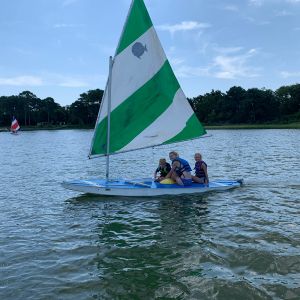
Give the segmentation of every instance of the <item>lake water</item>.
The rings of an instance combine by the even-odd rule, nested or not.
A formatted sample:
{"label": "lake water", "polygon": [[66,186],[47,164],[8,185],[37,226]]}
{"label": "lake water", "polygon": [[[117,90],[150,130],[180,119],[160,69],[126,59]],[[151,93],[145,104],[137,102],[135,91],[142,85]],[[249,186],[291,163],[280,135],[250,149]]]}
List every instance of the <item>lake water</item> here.
{"label": "lake water", "polygon": [[0,133],[0,299],[199,299],[300,299],[300,130],[210,130],[211,137],[185,143],[113,156],[111,164],[111,177],[132,177],[151,176],[160,157],[167,157],[169,150],[177,150],[183,158],[193,161],[193,153],[201,150],[204,160],[208,163],[210,179],[223,178],[244,178],[245,186],[234,190],[203,195],[165,198],[114,198],[82,195],[62,188],[60,184],[63,180],[104,176],[105,161],[101,159],[88,160],[87,156],[92,134],[91,130],[21,132],[17,137],[7,133]]}

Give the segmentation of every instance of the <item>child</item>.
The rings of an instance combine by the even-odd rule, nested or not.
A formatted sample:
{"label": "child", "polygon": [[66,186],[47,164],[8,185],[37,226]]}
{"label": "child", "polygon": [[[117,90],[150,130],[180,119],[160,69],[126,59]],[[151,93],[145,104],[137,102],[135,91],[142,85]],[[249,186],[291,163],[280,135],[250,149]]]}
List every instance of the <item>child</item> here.
{"label": "child", "polygon": [[201,183],[208,184],[209,182],[208,174],[207,169],[207,165],[202,159],[202,155],[199,153],[195,153],[194,157],[195,159],[195,169],[194,167],[195,172],[195,176],[192,176],[192,180],[197,183]]}
{"label": "child", "polygon": [[192,177],[191,172],[192,170],[188,162],[184,159],[180,158],[178,153],[174,151],[169,152],[169,157],[172,162],[172,167],[170,173],[165,177],[173,179],[178,185],[183,186],[188,186],[192,185]]}
{"label": "child", "polygon": [[[162,158],[159,161],[159,165],[157,169],[155,170],[154,175],[154,180],[156,181],[160,181],[166,178],[164,177],[170,172],[171,168],[170,164],[166,162],[166,159]],[[160,176],[157,177],[157,173],[160,172]]]}

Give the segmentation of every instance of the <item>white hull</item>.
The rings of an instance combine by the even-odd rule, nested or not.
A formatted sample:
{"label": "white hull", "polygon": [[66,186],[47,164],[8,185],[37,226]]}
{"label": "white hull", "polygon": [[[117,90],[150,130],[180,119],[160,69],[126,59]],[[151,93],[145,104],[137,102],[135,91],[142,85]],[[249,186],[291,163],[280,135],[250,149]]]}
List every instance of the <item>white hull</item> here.
{"label": "white hull", "polygon": [[163,185],[144,180],[136,180],[132,181],[118,180],[112,181],[107,184],[106,185],[105,180],[90,179],[92,180],[76,180],[62,183],[63,187],[72,190],[84,193],[111,196],[145,197],[161,196],[166,195],[175,195],[192,194],[205,193],[211,191],[222,191],[238,187],[241,185],[241,181],[227,180],[219,180],[209,183],[209,185],[199,184],[194,184],[190,187],[182,187],[175,185]]}

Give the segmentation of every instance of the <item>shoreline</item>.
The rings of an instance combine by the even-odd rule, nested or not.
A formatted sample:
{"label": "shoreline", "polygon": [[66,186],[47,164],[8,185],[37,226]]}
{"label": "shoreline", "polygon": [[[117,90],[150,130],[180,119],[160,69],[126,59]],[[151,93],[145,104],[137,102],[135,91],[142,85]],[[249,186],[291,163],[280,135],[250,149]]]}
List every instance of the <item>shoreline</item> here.
{"label": "shoreline", "polygon": [[216,125],[211,125],[203,126],[207,129],[217,129],[215,130],[222,129],[300,129],[300,122],[294,122],[292,123],[288,123],[282,124],[284,123],[260,124],[236,124]]}
{"label": "shoreline", "polygon": [[[47,130],[61,130],[84,129],[94,129],[94,126],[90,126],[72,125],[58,125],[56,126],[47,126],[43,127],[39,126],[21,126],[20,132],[21,131],[30,131]],[[9,132],[11,128],[7,127],[0,127],[0,132]]]}
{"label": "shoreline", "polygon": [[[300,122],[294,122],[296,123],[278,124],[240,124],[212,125],[204,125],[205,129],[210,130],[212,130],[237,129],[300,129]],[[33,126],[23,126],[21,127],[21,131],[27,131],[48,130],[61,130],[84,129],[94,129],[94,126],[90,126],[70,125],[65,125],[61,126],[57,125],[59,126],[49,126],[45,127]],[[0,132],[9,132],[9,128],[7,127],[0,127]]]}

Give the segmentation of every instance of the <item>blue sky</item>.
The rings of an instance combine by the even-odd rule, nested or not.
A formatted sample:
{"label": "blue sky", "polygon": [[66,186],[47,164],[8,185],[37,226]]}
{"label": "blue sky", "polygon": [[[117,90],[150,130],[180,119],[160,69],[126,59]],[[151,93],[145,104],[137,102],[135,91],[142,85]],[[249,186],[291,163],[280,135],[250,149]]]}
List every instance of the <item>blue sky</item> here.
{"label": "blue sky", "polygon": [[[300,0],[172,0],[145,0],[151,18],[176,75],[186,95],[192,97],[214,90],[227,91],[231,86],[239,85],[245,88],[255,87],[276,89],[281,86],[300,82]],[[129,0],[1,0],[0,23],[0,95],[8,95],[17,94],[25,90],[30,90],[42,99],[49,96],[62,105],[72,104],[82,93],[95,88],[104,89],[108,71],[108,56],[114,54],[130,4]]]}

